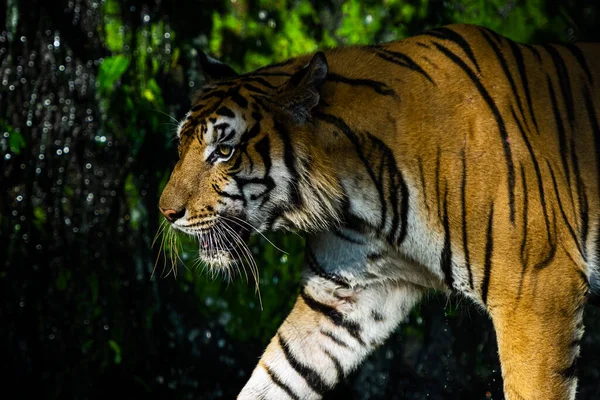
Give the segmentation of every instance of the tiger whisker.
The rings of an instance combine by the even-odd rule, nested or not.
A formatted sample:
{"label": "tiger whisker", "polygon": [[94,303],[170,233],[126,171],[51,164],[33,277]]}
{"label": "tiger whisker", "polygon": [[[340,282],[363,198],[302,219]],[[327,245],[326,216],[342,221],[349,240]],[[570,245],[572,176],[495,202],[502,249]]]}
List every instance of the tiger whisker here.
{"label": "tiger whisker", "polygon": [[[236,260],[234,260],[234,264],[240,275],[241,275],[240,267],[237,260],[240,259],[241,261],[241,257],[236,247],[233,248],[236,254]],[[223,232],[218,225],[219,224],[215,224],[215,229],[217,229],[218,230],[220,235],[225,239],[227,238],[226,233]],[[243,262],[242,264],[242,270],[243,270],[246,281],[247,283],[248,281],[248,276],[245,268],[244,267]]]}
{"label": "tiger whisker", "polygon": [[[219,217],[236,224],[243,228],[247,230],[246,226],[250,227],[252,229],[261,236],[276,249],[283,253],[287,255],[289,255],[289,253],[288,253],[277,246],[270,240],[261,232],[256,228],[247,222],[237,217],[233,216],[231,217],[238,221],[237,222],[229,218],[222,215],[219,216]],[[244,224],[246,225],[241,225]]]}
{"label": "tiger whisker", "polygon": [[255,280],[255,290],[258,295],[261,310],[263,309],[262,302],[262,297],[260,291],[259,280],[260,282],[259,274],[259,270],[250,250],[247,245],[239,235],[234,230],[224,224],[223,226],[227,231],[229,231],[233,238],[239,243],[242,250],[248,255],[247,259],[253,276]]}

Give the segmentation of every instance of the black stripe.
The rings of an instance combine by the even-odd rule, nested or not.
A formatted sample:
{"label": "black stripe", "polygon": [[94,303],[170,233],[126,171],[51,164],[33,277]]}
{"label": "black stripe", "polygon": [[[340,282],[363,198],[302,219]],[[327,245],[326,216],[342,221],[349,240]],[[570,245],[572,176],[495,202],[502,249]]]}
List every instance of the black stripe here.
{"label": "black stripe", "polygon": [[323,379],[317,371],[308,366],[296,359],[287,341],[278,333],[279,344],[282,349],[286,359],[290,365],[300,376],[304,378],[310,388],[318,394],[324,394],[327,390],[331,388]]}
{"label": "black stripe", "polygon": [[248,100],[244,97],[236,90],[237,91],[232,91],[231,96],[231,100],[235,102],[239,107],[245,109],[248,105]]}
{"label": "black stripe", "polygon": [[296,166],[294,149],[292,147],[290,134],[288,128],[284,125],[276,120],[274,123],[274,127],[282,141],[284,146],[284,163],[291,176],[290,193],[291,191],[291,205],[298,207],[302,205],[302,198],[296,183],[300,182],[300,176],[297,170]]}
{"label": "black stripe", "polygon": [[347,320],[341,312],[330,306],[317,301],[308,294],[306,292],[305,287],[300,291],[300,296],[308,307],[312,309],[312,310],[325,316],[337,326],[341,327],[347,330],[349,334],[355,338],[362,346],[366,346],[361,336],[361,326],[356,322]]}
{"label": "black stripe", "polygon": [[520,45],[526,48],[532,52],[536,57],[540,63],[542,62],[542,58],[535,46],[525,44]]}
{"label": "black stripe", "polygon": [[363,146],[356,134],[346,123],[343,119],[333,115],[324,113],[317,110],[313,112],[315,117],[328,123],[333,125],[341,131],[352,143],[359,158],[363,164],[372,181],[378,192],[381,214],[383,217],[381,223],[385,226],[384,218],[387,213],[387,206],[383,186],[378,181],[370,162],[363,152]]}
{"label": "black stripe", "polygon": [[521,177],[522,183],[523,207],[523,228],[521,248],[521,273],[517,295],[517,303],[520,299],[521,295],[525,277],[528,266],[528,261],[529,255],[527,246],[528,232],[528,193],[526,177],[524,168],[523,164],[520,164]]}
{"label": "black stripe", "polygon": [[464,147],[461,153],[462,167],[461,197],[462,214],[461,212],[462,220],[463,244],[463,250],[465,259],[465,263],[467,268],[469,280],[469,285],[472,290],[474,288],[473,281],[473,276],[471,267],[470,262],[470,255],[468,243],[468,236],[466,198],[467,176],[467,170],[465,152]]}
{"label": "black stripe", "polygon": [[557,246],[556,240],[557,234],[556,229],[557,231],[556,224],[556,216],[552,208],[552,220],[553,232],[550,238],[550,249],[548,254],[546,258],[533,267],[537,269],[542,269],[548,267],[553,260],[556,254]]}
{"label": "black stripe", "polygon": [[[524,62],[523,55],[521,51],[520,46],[514,42],[509,40],[509,44],[516,62],[519,73],[520,79],[523,85],[523,90],[525,94],[529,111],[529,115],[535,127],[537,133],[539,134],[539,130],[532,103],[532,98],[528,80],[527,73]],[[524,114],[523,116],[524,120],[526,120]]]}
{"label": "black stripe", "polygon": [[502,69],[505,75],[509,82],[513,95],[517,102],[518,107],[521,115],[524,115],[524,113],[520,97],[514,80],[502,52],[496,43],[492,39],[489,35],[490,30],[482,30],[482,34],[487,41],[494,52],[500,63]]}
{"label": "black stripe", "polygon": [[443,270],[446,285],[452,290],[454,290],[453,283],[452,258],[451,240],[449,223],[447,207],[447,203],[448,191],[446,185],[446,189],[444,194],[443,213],[444,242],[444,244],[440,259],[441,266],[442,272]]}
{"label": "black stripe", "polygon": [[372,89],[377,93],[386,96],[391,96],[398,97],[395,91],[386,84],[375,80],[367,79],[355,79],[346,77],[330,72],[327,76],[327,80],[333,82],[347,84],[351,86],[364,86],[368,87]]}
{"label": "black stripe", "polygon": [[486,238],[485,256],[484,267],[484,274],[481,286],[482,298],[483,303],[487,305],[487,301],[491,274],[492,264],[493,246],[493,225],[494,205],[492,202],[491,206],[490,211],[488,218],[488,224]]}
{"label": "black stripe", "polygon": [[318,276],[322,278],[333,282],[340,286],[346,288],[350,288],[349,282],[342,277],[338,275],[329,273],[325,271],[316,258],[314,254],[311,249],[306,249],[305,252],[306,263],[309,268]]}
{"label": "black stripe", "polygon": [[547,165],[551,175],[555,195],[557,199],[558,204],[561,215],[567,227],[570,234],[576,245],[580,255],[584,256],[577,236],[564,210],[562,201],[560,195],[556,179],[553,169],[550,164],[548,160],[546,160]]}
{"label": "black stripe", "polygon": [[478,72],[480,72],[480,68],[475,57],[473,52],[469,44],[461,35],[454,31],[446,27],[441,27],[425,33],[440,39],[443,39],[451,41],[458,45],[465,53],[474,65]]}
{"label": "black stripe", "polygon": [[422,163],[422,159],[418,156],[417,160],[422,190],[422,196],[424,204],[429,214],[430,210],[429,204],[427,200],[428,199],[427,195],[425,177]]}
{"label": "black stripe", "polygon": [[442,211],[440,199],[441,199],[440,194],[441,196],[440,183],[440,173],[441,151],[441,147],[438,146],[436,157],[435,175],[436,185],[436,191],[437,209],[438,217],[441,222],[442,218]]}
{"label": "black stripe", "polygon": [[339,360],[330,352],[327,349],[323,348],[322,349],[325,354],[332,362],[336,371],[336,383],[341,381],[344,377],[345,374],[342,366]]}
{"label": "black stripe", "polygon": [[[390,229],[387,236],[388,242],[400,245],[406,237],[408,216],[409,198],[408,188],[405,182],[401,171],[398,169],[394,155],[390,148],[380,139],[367,132],[365,134],[379,151],[381,154],[381,166],[387,166],[387,173],[389,177],[389,183],[388,185],[390,206],[393,214]],[[387,214],[387,210],[382,216],[381,230],[385,229],[385,225]],[[382,173],[377,185],[381,187],[385,187]],[[398,189],[400,189],[400,210],[398,210]],[[396,234],[400,224],[400,231],[396,240]]]}
{"label": "black stripe", "polygon": [[539,164],[536,157],[532,146],[516,114],[514,109],[511,104],[511,113],[513,118],[517,124],[521,136],[525,143],[532,161],[532,162],[536,176],[538,191],[543,212],[548,241],[552,243],[552,238],[550,230],[550,225],[548,215],[546,202],[543,185],[542,176]]}
{"label": "black stripe", "polygon": [[569,122],[572,129],[573,129],[575,119],[574,100],[573,101],[571,86],[567,68],[565,63],[559,51],[551,45],[543,45],[552,58],[556,71],[558,77],[564,104],[566,108]]}
{"label": "black stripe", "polygon": [[479,92],[484,99],[493,114],[498,126],[502,143],[507,166],[507,177],[509,204],[509,210],[510,220],[514,225],[515,219],[515,201],[514,197],[515,175],[511,149],[508,138],[508,133],[503,119],[494,101],[472,69],[465,64],[458,56],[442,45],[434,43],[437,48],[449,58],[466,73],[477,88]]}
{"label": "black stripe", "polygon": [[263,165],[265,169],[265,177],[270,173],[272,163],[271,160],[270,150],[271,148],[270,143],[270,139],[268,135],[266,135],[257,142],[254,146],[255,151],[259,154],[262,160]]}
{"label": "black stripe", "polygon": [[571,180],[569,164],[567,159],[568,155],[568,150],[565,131],[564,126],[554,90],[550,76],[547,76],[547,80],[548,88],[550,95],[552,105],[552,109],[554,114],[556,126],[556,130],[559,141],[559,150],[569,189],[571,186]]}
{"label": "black stripe", "polygon": [[348,345],[339,338],[336,336],[331,332],[321,329],[320,332],[322,334],[330,339],[335,343],[340,346],[346,348],[348,348]]}
{"label": "black stripe", "polygon": [[523,207],[523,228],[521,248],[521,259],[523,266],[523,271],[522,275],[524,275],[524,271],[527,267],[528,261],[528,251],[527,247],[528,231],[528,191],[526,177],[524,168],[522,164],[520,164],[521,175],[522,185]]}
{"label": "black stripe", "polygon": [[232,199],[233,200],[241,200],[243,203],[245,208],[246,204],[246,199],[242,195],[232,194],[231,194],[220,189],[217,185],[213,183],[212,185],[211,185],[214,191],[219,195],[223,197]]}
{"label": "black stripe", "polygon": [[487,32],[487,34],[493,37],[496,43],[496,44],[500,45],[506,38],[500,35],[494,31],[490,29],[483,27],[481,29],[484,33]]}
{"label": "black stripe", "polygon": [[289,65],[297,61],[295,58],[293,58],[284,61],[267,65],[259,68],[254,71],[250,72],[247,76],[251,76],[255,74],[265,72],[272,69],[284,67]]}
{"label": "black stripe", "polygon": [[563,378],[565,380],[572,380],[576,378],[578,373],[578,363],[579,357],[576,356],[573,361],[571,365],[563,370],[559,371],[559,373]]}
{"label": "black stripe", "polygon": [[420,74],[433,84],[435,85],[435,83],[427,72],[422,69],[413,59],[406,55],[402,53],[382,48],[378,48],[376,54],[381,58],[396,65],[398,65],[416,72]]}
{"label": "black stripe", "polygon": [[583,52],[576,44],[570,43],[572,44],[556,44],[556,46],[560,46],[564,48],[570,52],[574,57],[577,61],[585,73],[590,84],[593,84],[593,76],[590,70]]}
{"label": "black stripe", "polygon": [[347,235],[346,233],[342,232],[340,228],[334,228],[332,231],[333,234],[339,238],[354,244],[364,245],[365,243],[362,241],[353,238]]}
{"label": "black stripe", "polygon": [[581,238],[581,245],[583,253],[583,259],[587,262],[587,246],[586,246],[589,228],[589,217],[588,200],[585,185],[580,175],[579,162],[576,152],[576,147],[574,137],[571,141],[571,157],[573,166],[573,170],[576,186],[576,190],[578,203],[579,217],[576,221],[582,221],[577,223]]}
{"label": "black stripe", "polygon": [[243,85],[244,88],[249,91],[260,94],[261,95],[270,95],[267,92],[253,85],[247,83]]}
{"label": "black stripe", "polygon": [[223,106],[216,110],[216,114],[227,117],[231,118],[235,118],[235,115],[233,111],[227,107]]}
{"label": "black stripe", "polygon": [[275,384],[284,391],[288,394],[288,396],[294,400],[299,400],[302,398],[296,394],[287,384],[280,380],[278,376],[276,375],[275,371],[271,370],[266,364],[262,363],[261,364],[267,373],[274,384]]}
{"label": "black stripe", "polygon": [[[256,75],[250,76],[245,77],[241,80],[246,83],[249,82],[255,82],[260,84],[270,89],[276,89],[279,87],[275,85],[264,79]],[[287,76],[291,76],[291,74],[284,73],[286,74],[283,75]],[[267,74],[259,74],[262,75],[267,76]],[[278,72],[277,76],[281,75]],[[273,75],[275,74],[271,74],[269,75]]]}
{"label": "black stripe", "polygon": [[383,314],[376,310],[371,310],[371,317],[372,317],[374,321],[380,322],[385,320],[385,318]]}

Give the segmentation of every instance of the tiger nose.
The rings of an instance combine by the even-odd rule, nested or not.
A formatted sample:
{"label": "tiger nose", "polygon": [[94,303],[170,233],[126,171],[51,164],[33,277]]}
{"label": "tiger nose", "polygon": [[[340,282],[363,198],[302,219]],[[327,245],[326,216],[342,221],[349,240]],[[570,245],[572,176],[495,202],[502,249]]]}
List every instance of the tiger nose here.
{"label": "tiger nose", "polygon": [[161,207],[160,206],[160,210],[167,220],[171,222],[175,222],[178,219],[184,216],[185,212],[185,208],[179,211],[178,211],[171,209],[165,209]]}

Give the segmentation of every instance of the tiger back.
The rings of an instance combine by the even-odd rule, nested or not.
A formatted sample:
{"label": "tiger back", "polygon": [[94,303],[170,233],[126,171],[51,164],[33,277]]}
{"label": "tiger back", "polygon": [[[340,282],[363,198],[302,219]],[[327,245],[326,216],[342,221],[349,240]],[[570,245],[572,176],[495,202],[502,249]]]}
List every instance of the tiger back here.
{"label": "tiger back", "polygon": [[299,230],[307,232],[306,266],[298,301],[265,351],[239,399],[318,399],[351,371],[395,329],[430,288],[466,296],[489,313],[496,331],[506,399],[575,399],[576,390],[576,364],[583,332],[582,314],[592,287],[598,283],[600,244],[600,44],[522,46],[479,26],[451,25],[404,40],[372,46],[343,47],[301,57],[239,76],[231,68],[203,56],[203,71],[212,79],[179,127],[180,159],[161,197],[160,208],[174,228],[199,237],[200,256],[214,268],[227,270],[241,258],[246,231]]}

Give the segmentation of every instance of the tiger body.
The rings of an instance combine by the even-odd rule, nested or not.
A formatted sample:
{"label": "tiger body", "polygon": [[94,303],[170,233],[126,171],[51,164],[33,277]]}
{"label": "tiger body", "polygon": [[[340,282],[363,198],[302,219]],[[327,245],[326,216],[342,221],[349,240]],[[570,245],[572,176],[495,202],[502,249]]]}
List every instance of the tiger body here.
{"label": "tiger body", "polygon": [[[397,42],[369,46],[332,49],[319,56],[305,56],[207,86],[180,127],[181,157],[161,198],[161,209],[177,210],[180,216],[172,222],[175,228],[198,236],[206,249],[212,229],[241,236],[231,224],[218,225],[219,216],[235,215],[260,231],[307,230],[306,268],[298,301],[264,353],[239,399],[318,399],[358,365],[378,345],[382,343],[430,288],[466,296],[488,312],[496,329],[506,399],[574,399],[576,392],[576,362],[583,333],[582,317],[591,282],[597,280],[600,256],[600,44],[528,46],[517,44],[484,28],[456,24]],[[200,251],[215,268],[226,268],[240,249]],[[221,143],[233,143],[228,151]]]}

